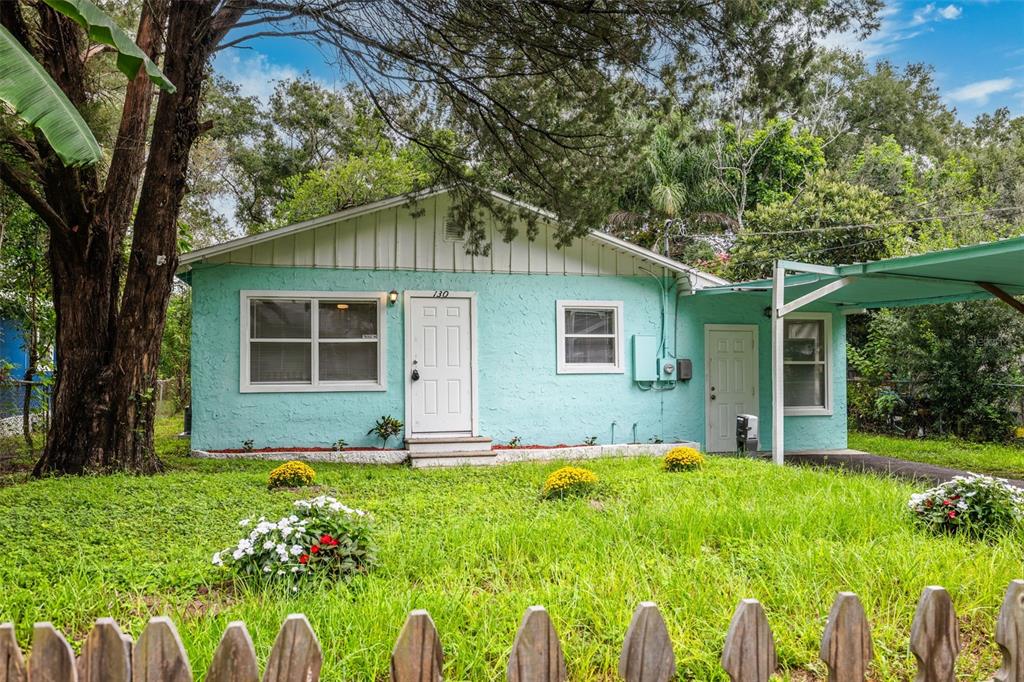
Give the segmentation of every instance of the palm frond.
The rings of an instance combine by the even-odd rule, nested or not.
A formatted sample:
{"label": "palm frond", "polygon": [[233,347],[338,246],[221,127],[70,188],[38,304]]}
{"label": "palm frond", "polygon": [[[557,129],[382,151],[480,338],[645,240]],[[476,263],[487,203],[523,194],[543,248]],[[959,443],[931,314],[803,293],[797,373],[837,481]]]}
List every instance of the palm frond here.
{"label": "palm frond", "polygon": [[19,117],[40,130],[63,163],[69,166],[93,165],[102,158],[102,152],[89,127],[70,101],[44,69],[4,27],[0,24],[0,99],[12,108]]}
{"label": "palm frond", "polygon": [[110,17],[89,0],[44,0],[50,7],[71,19],[83,27],[92,41],[114,48],[117,52],[117,68],[131,80],[136,76],[140,68],[144,68],[151,82],[167,92],[172,93],[176,90],[174,85],[128,34],[123,31]]}

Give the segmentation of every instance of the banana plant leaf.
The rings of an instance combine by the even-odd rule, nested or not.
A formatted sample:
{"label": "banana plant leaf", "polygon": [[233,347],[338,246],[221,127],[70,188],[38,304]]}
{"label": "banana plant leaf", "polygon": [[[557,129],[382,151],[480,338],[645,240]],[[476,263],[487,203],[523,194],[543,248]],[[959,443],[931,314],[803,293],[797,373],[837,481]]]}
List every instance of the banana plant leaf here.
{"label": "banana plant leaf", "polygon": [[173,93],[176,89],[174,85],[136,43],[133,38],[124,32],[112,19],[89,0],[44,0],[50,7],[71,19],[83,27],[92,41],[114,48],[117,52],[116,62],[118,69],[131,80],[136,76],[140,68],[144,67],[150,81],[166,92]]}
{"label": "banana plant leaf", "polygon": [[63,92],[42,67],[1,24],[0,27],[0,99],[12,108],[26,122],[40,129],[63,163],[69,166],[80,166],[94,164],[102,158],[102,152],[87,124]]}

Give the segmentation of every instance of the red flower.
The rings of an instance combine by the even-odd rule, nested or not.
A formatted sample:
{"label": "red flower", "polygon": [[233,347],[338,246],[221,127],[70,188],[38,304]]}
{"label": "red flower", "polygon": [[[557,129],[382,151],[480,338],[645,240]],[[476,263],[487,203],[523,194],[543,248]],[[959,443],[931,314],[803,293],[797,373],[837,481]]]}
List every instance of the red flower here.
{"label": "red flower", "polygon": [[310,551],[311,553],[315,554],[319,552],[320,550],[320,546],[315,544],[311,546]]}
{"label": "red flower", "polygon": [[926,501],[925,499],[925,506],[926,508],[930,508],[933,506],[933,502],[931,499],[927,499]]}
{"label": "red flower", "polygon": [[320,543],[326,545],[330,545],[334,539],[329,534],[325,534],[320,537]]}
{"label": "red flower", "polygon": [[309,559],[309,555],[307,554],[303,554],[299,556],[299,563],[302,564],[307,564],[307,563]]}
{"label": "red flower", "polygon": [[952,519],[957,517],[957,512],[953,510],[952,510],[947,513],[947,516]]}
{"label": "red flower", "polygon": [[951,500],[948,499],[944,499],[943,501],[943,505],[948,506],[952,504]]}

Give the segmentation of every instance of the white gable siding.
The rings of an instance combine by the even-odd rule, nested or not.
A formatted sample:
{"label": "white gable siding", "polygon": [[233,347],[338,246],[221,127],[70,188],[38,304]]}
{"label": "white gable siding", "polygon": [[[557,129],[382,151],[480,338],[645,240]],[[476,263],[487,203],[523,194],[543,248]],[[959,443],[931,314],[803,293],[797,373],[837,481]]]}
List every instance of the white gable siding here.
{"label": "white gable siding", "polygon": [[424,271],[570,275],[644,275],[647,271],[662,275],[662,269],[618,248],[590,238],[577,239],[568,247],[560,249],[555,246],[554,226],[544,220],[539,223],[540,231],[535,240],[527,240],[525,221],[518,224],[519,234],[510,244],[502,240],[499,226],[489,216],[484,225],[491,244],[489,255],[473,257],[465,253],[465,242],[445,239],[445,223],[449,202],[447,195],[441,194],[420,200],[416,206],[416,218],[405,204],[355,216],[309,230],[285,235],[224,253],[209,256],[208,263],[386,270],[392,269]]}

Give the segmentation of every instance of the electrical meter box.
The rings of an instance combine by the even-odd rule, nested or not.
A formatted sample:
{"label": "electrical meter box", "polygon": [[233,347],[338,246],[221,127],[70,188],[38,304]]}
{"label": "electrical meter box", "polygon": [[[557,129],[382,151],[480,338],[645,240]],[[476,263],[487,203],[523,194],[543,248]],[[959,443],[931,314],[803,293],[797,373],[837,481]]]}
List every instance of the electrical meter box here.
{"label": "electrical meter box", "polygon": [[675,358],[666,357],[658,359],[657,363],[659,378],[662,381],[676,381],[676,362]]}
{"label": "electrical meter box", "polygon": [[657,344],[656,337],[652,335],[638,335],[633,335],[633,375],[634,381],[657,381],[659,377],[659,370],[657,354]]}

